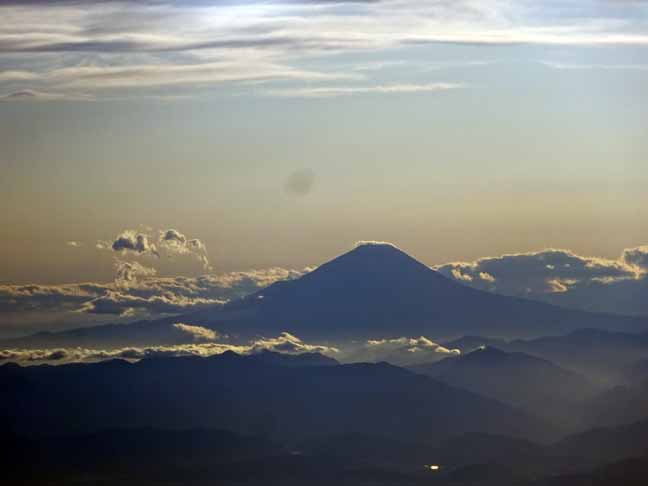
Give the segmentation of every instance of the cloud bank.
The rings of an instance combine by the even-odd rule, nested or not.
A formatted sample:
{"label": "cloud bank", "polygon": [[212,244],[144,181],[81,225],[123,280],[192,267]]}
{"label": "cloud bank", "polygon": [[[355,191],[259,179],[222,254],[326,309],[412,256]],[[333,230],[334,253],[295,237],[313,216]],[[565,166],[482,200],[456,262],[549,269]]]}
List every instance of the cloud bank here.
{"label": "cloud bank", "polygon": [[565,249],[548,249],[540,251],[481,258],[471,262],[453,262],[433,267],[446,276],[472,287],[505,295],[520,296],[580,309],[621,314],[648,314],[648,292],[648,245],[623,250],[622,254],[616,259],[583,256]]}
{"label": "cloud bank", "polygon": [[273,351],[288,354],[296,354],[317,352],[328,355],[335,356],[340,351],[336,348],[324,345],[306,343],[294,335],[284,332],[278,336],[270,338],[260,338],[245,344],[231,344],[224,342],[213,342],[219,338],[219,334],[204,327],[178,323],[173,326],[195,336],[206,337],[209,331],[214,334],[209,336],[209,342],[202,342],[165,346],[134,347],[106,350],[79,348],[41,349],[10,349],[0,350],[0,362],[15,362],[23,365],[42,364],[61,364],[75,362],[93,362],[111,359],[123,359],[134,361],[152,357],[169,357],[192,356],[208,357],[230,351],[240,354],[252,354],[264,351]]}

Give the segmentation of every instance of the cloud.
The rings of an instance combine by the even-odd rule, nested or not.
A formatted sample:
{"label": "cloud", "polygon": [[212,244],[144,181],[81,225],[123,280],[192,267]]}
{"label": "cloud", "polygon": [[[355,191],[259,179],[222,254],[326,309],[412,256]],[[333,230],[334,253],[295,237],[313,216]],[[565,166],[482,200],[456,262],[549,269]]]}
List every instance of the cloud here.
{"label": "cloud", "polygon": [[116,260],[114,265],[116,273],[115,280],[116,283],[121,286],[128,286],[142,277],[150,277],[156,275],[157,273],[156,269],[150,267],[146,267],[137,262],[131,262]]}
{"label": "cloud", "polygon": [[520,296],[573,308],[591,311],[633,315],[648,315],[648,301],[645,297],[648,291],[648,245],[624,250],[618,259],[582,256],[568,250],[549,249],[537,252],[510,254],[494,257],[486,257],[470,262],[454,262],[432,267],[446,276],[478,289],[514,296]]}
{"label": "cloud", "polygon": [[422,336],[417,338],[403,337],[378,340],[370,340],[358,347],[347,350],[340,358],[347,362],[371,362],[386,361],[398,365],[408,365],[419,364],[437,361],[446,357],[459,355],[460,351],[456,349],[449,349],[432,341],[426,337]]}
{"label": "cloud", "polygon": [[401,84],[370,86],[354,86],[350,87],[346,86],[316,87],[276,90],[268,90],[263,93],[271,96],[286,97],[309,98],[325,98],[356,95],[361,94],[401,94],[427,92],[435,92],[451,90],[462,88],[463,85],[456,83],[444,83],[412,84]]}
{"label": "cloud", "polygon": [[312,169],[302,169],[294,172],[286,179],[284,186],[284,190],[289,194],[297,196],[304,196],[310,193],[315,183],[316,174]]}
{"label": "cloud", "polygon": [[395,248],[399,248],[396,245],[390,242],[373,240],[360,240],[356,242],[355,241],[354,248],[355,248],[363,246],[390,246]]}
{"label": "cloud", "polygon": [[584,64],[568,63],[552,61],[542,61],[539,63],[551,69],[562,70],[572,70],[576,71],[589,70],[614,71],[644,71],[648,70],[648,64]]}
{"label": "cloud", "polygon": [[15,101],[91,101],[95,99],[92,95],[86,94],[71,93],[49,92],[41,91],[30,89],[23,89],[4,94],[0,94],[0,101],[10,102]]}
{"label": "cloud", "polygon": [[641,246],[624,250],[621,259],[627,264],[633,266],[637,268],[642,272],[648,272],[648,246]]}
{"label": "cloud", "polygon": [[203,327],[199,326],[186,324],[182,323],[176,323],[172,326],[179,330],[192,336],[194,340],[199,341],[215,341],[219,337],[218,333],[208,328]]}
{"label": "cloud", "polygon": [[190,239],[176,229],[169,229],[160,231],[158,240],[160,248],[165,250],[169,256],[176,255],[191,254],[201,262],[205,270],[211,270],[206,245],[200,239],[194,238]]}
{"label": "cloud", "polygon": [[27,333],[40,329],[52,329],[46,316],[54,314],[64,329],[66,321],[73,322],[76,326],[94,324],[93,319],[88,322],[79,322],[78,315],[97,316],[109,316],[127,318],[135,315],[153,317],[201,309],[248,295],[277,281],[298,278],[312,268],[297,270],[276,267],[272,268],[188,277],[181,276],[165,277],[156,275],[155,269],[142,265],[138,262],[117,260],[114,264],[116,273],[115,281],[108,283],[91,282],[55,285],[22,285],[0,284],[0,314],[5,316],[18,313]]}
{"label": "cloud", "polygon": [[155,244],[150,241],[150,236],[146,234],[138,232],[135,230],[127,230],[123,232],[112,242],[111,247],[113,251],[120,253],[126,253],[131,252],[137,254],[150,254],[159,257],[159,254]]}
{"label": "cloud", "polygon": [[644,270],[636,262],[641,260],[641,249],[625,250],[622,258],[616,260],[594,257],[585,257],[565,249],[547,249],[537,252],[510,254],[495,257],[484,257],[472,262],[454,262],[436,266],[436,270],[447,276],[466,283],[474,287],[510,295],[530,295],[557,292],[563,292],[572,286],[589,281],[611,282],[626,279],[637,279]]}
{"label": "cloud", "polygon": [[254,342],[250,348],[251,352],[257,352],[265,350],[294,354],[309,352],[317,352],[327,354],[331,354],[340,352],[337,348],[328,346],[307,344],[297,337],[287,332],[282,332],[278,337],[272,338],[262,338]]}
{"label": "cloud", "polygon": [[78,241],[68,241],[67,240],[66,245],[71,247],[76,248],[83,246],[83,243]]}
{"label": "cloud", "polygon": [[13,81],[20,81],[31,80],[37,78],[37,75],[33,72],[17,70],[5,70],[0,72],[0,82]]}
{"label": "cloud", "polygon": [[492,45],[532,44],[572,46],[648,46],[644,2],[544,2],[541,8],[532,2],[511,2],[466,0],[427,2],[412,0],[369,1],[199,1],[53,1],[0,1],[0,53],[7,60],[0,74],[0,83],[28,83],[0,98],[4,100],[67,99],[79,88],[97,97],[110,96],[113,90],[138,90],[137,96],[152,96],[152,90],[210,88],[227,82],[244,86],[252,82],[306,82],[310,85],[275,91],[276,95],[305,97],[339,96],[375,92],[387,93],[422,91],[421,86],[398,83],[393,86],[319,88],[310,84],[333,79],[359,79],[358,72],[375,72],[375,66],[359,59],[357,69],[340,70],[335,61],[350,53],[359,54],[427,44]]}
{"label": "cloud", "polygon": [[[152,357],[169,357],[192,356],[207,357],[221,354],[227,351],[231,351],[241,354],[252,354],[267,350],[291,354],[300,354],[306,352],[318,352],[335,356],[339,351],[335,348],[323,345],[306,343],[297,337],[287,333],[283,333],[275,338],[263,338],[243,344],[234,344],[219,342],[205,342],[164,346],[130,347],[106,350],[82,348],[38,349],[8,349],[0,350],[0,362],[13,362],[25,365],[46,363],[57,364],[76,362],[94,362],[112,359],[122,359],[134,361]],[[188,328],[205,329],[199,326],[188,326],[179,324]]]}

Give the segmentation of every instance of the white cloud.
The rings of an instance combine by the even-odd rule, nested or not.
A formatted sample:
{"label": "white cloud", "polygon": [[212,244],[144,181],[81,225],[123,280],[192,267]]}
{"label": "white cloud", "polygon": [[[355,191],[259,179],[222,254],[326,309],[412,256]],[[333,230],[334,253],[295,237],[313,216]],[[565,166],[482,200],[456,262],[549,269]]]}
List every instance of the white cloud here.
{"label": "white cloud", "polygon": [[318,87],[300,88],[277,90],[267,90],[262,93],[270,96],[285,97],[308,98],[325,98],[369,94],[402,94],[428,92],[437,92],[458,89],[464,87],[460,84],[454,83],[429,83],[427,84],[400,84],[369,86],[340,86]]}
{"label": "white cloud", "polygon": [[340,359],[347,362],[371,362],[386,361],[398,365],[410,365],[434,362],[449,356],[455,356],[460,354],[459,349],[448,349],[423,336],[417,338],[404,337],[376,340],[370,340],[359,346],[349,348],[342,353]]}
{"label": "white cloud", "polygon": [[523,253],[481,258],[472,262],[453,262],[433,267],[443,274],[477,288],[513,295],[529,295],[556,292],[563,292],[573,286],[583,282],[600,281],[612,282],[620,280],[639,278],[645,271],[641,264],[648,266],[648,258],[642,259],[647,253],[641,248],[624,250],[622,257],[616,260],[594,257],[581,256],[569,250],[559,249],[548,249],[536,252]]}
{"label": "white cloud", "polygon": [[200,239],[194,238],[190,239],[179,231],[174,229],[160,230],[158,240],[160,248],[166,251],[169,256],[190,254],[199,260],[203,264],[203,268],[208,271],[211,270],[206,245]]}
{"label": "white cloud", "polygon": [[[360,72],[370,73],[385,67],[387,62],[358,61],[357,67],[340,72],[335,62],[316,63],[312,61],[350,53],[376,52],[431,43],[449,43],[479,45],[536,44],[570,46],[648,46],[646,2],[544,2],[484,0],[468,0],[425,2],[406,0],[367,2],[225,2],[107,2],[98,0],[83,2],[83,9],[75,2],[0,2],[0,52],[8,61],[0,73],[0,83],[26,83],[20,91],[10,90],[10,95],[22,92],[25,96],[5,96],[1,99],[68,99],[72,90],[82,89],[96,95],[107,96],[102,91],[146,88],[138,94],[152,96],[151,89],[165,87],[176,90],[230,83],[289,81],[314,83],[334,79],[357,79]],[[284,91],[285,96],[337,96],[374,92],[388,93],[414,91],[401,83],[398,89],[303,87]],[[29,97],[29,92],[43,94]]]}
{"label": "white cloud", "polygon": [[199,341],[215,341],[219,337],[218,333],[208,328],[200,326],[192,325],[181,323],[176,323],[172,325],[177,329],[192,336],[194,340]]}
{"label": "white cloud", "polygon": [[91,94],[84,94],[64,92],[50,92],[31,89],[21,89],[23,90],[14,91],[0,95],[0,101],[10,102],[27,101],[91,101],[95,99]]}
{"label": "white cloud", "polygon": [[445,275],[472,287],[507,295],[520,296],[578,309],[616,314],[639,315],[648,315],[648,301],[645,297],[648,291],[648,245],[624,250],[618,259],[583,256],[568,250],[549,249],[537,252],[504,255],[496,257],[486,257],[470,262],[454,262],[433,267]]}
{"label": "white cloud", "polygon": [[[108,283],[91,282],[55,285],[22,285],[0,284],[0,312],[6,314],[20,312],[23,321],[27,319],[26,312],[42,315],[57,314],[64,312],[87,313],[91,315],[107,315],[127,317],[137,313],[143,316],[155,317],[164,314],[173,314],[221,304],[229,300],[245,296],[278,281],[297,278],[312,269],[293,270],[278,267],[220,274],[208,274],[197,277],[165,277],[156,275],[156,270],[133,261],[115,260],[116,281]],[[33,324],[25,323],[30,332],[36,329],[32,326],[41,326],[45,329],[50,329],[49,324],[39,317]],[[73,320],[78,323],[77,315]]]}
{"label": "white cloud", "polygon": [[[210,342],[165,346],[129,347],[106,350],[82,348],[36,349],[8,349],[0,350],[0,362],[16,362],[24,365],[45,363],[60,364],[75,362],[93,362],[118,358],[135,361],[150,357],[165,357],[194,356],[207,357],[221,354],[227,351],[231,351],[241,354],[251,354],[266,350],[276,351],[287,354],[300,354],[306,352],[317,352],[332,355],[338,354],[338,350],[329,346],[306,343],[297,337],[287,333],[283,333],[275,338],[264,338],[244,344],[232,344],[220,342]],[[206,329],[198,326],[185,326],[191,328]]]}
{"label": "white cloud", "polygon": [[340,352],[337,348],[323,345],[314,345],[305,343],[299,338],[287,332],[282,332],[278,337],[272,338],[262,338],[254,342],[249,349],[253,352],[257,352],[265,350],[287,353],[293,353],[316,352],[327,354],[331,354]]}
{"label": "white cloud", "polygon": [[648,64],[589,64],[569,63],[553,61],[541,61],[540,63],[545,66],[553,69],[562,70],[567,70],[580,71],[584,70],[621,71],[644,71],[648,70]]}

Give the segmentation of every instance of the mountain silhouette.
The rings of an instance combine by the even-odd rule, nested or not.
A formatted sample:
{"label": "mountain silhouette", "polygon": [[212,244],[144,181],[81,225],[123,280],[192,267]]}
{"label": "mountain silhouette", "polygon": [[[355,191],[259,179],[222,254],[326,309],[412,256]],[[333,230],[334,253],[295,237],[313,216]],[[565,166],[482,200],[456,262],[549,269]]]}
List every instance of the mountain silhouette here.
{"label": "mountain silhouette", "polygon": [[364,244],[322,265],[313,271],[295,280],[277,282],[262,290],[228,304],[168,318],[125,325],[110,325],[53,333],[46,333],[0,342],[0,348],[71,346],[87,347],[170,344],[184,338],[171,324],[179,321],[209,327],[242,340],[261,335],[272,335],[287,331],[302,338],[338,342],[350,339],[361,339],[424,335],[435,339],[473,334],[515,338],[560,334],[583,328],[638,330],[648,328],[648,318],[606,315],[565,309],[544,303],[477,290],[447,278],[390,244]]}
{"label": "mountain silhouette", "polygon": [[226,305],[222,311],[199,313],[202,318],[217,322],[228,331],[241,333],[245,329],[261,332],[286,330],[300,336],[330,339],[425,335],[433,337],[471,333],[489,334],[495,336],[538,336],[553,332],[565,332],[584,327],[619,328],[639,328],[648,326],[648,319],[622,317],[574,311],[524,299],[498,295],[474,289],[447,278],[390,244],[365,244],[326,263],[296,280],[278,282],[256,293]]}
{"label": "mountain silhouette", "polygon": [[579,423],[573,423],[573,418],[580,416],[576,412],[588,398],[593,397],[599,390],[584,377],[574,372],[562,368],[546,360],[518,352],[506,352],[491,346],[486,346],[468,354],[450,358],[434,363],[415,366],[410,369],[449,384],[478,393],[524,409],[539,416],[555,421],[566,427],[576,427]]}
{"label": "mountain silhouette", "polygon": [[92,364],[22,367],[14,365],[0,366],[0,383],[3,389],[3,414],[18,434],[54,434],[87,433],[109,428],[143,428],[185,429],[196,428],[227,429],[238,434],[264,436],[285,441],[298,440],[324,435],[349,433],[376,434],[392,439],[434,442],[459,433],[477,431],[543,439],[557,431],[545,422],[497,401],[474,394],[385,363],[313,366],[311,357],[305,358],[307,365],[297,366],[295,358],[242,356],[229,351],[221,355],[209,357],[148,358],[135,363],[115,360]]}

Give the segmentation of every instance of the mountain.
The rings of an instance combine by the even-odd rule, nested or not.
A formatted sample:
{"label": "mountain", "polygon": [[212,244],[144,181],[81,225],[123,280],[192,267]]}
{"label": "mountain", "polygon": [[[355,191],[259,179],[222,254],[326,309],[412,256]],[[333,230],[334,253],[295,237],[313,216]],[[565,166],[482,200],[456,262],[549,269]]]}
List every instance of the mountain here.
{"label": "mountain", "polygon": [[[73,484],[78,486],[112,484],[139,486],[222,485],[339,485],[410,486],[419,485],[490,486],[505,485],[528,486],[645,484],[647,436],[646,422],[618,428],[594,429],[545,446],[524,440],[499,435],[470,433],[452,437],[436,446],[390,440],[379,436],[346,434],[313,440],[292,447],[257,436],[240,435],[226,430],[204,429],[173,430],[140,428],[102,430],[94,433],[28,437],[5,434],[1,435],[3,478],[6,484],[62,486]],[[431,474],[424,464],[439,464],[441,470]]]}
{"label": "mountain", "polygon": [[302,337],[325,338],[392,337],[396,335],[424,335],[434,337],[473,332],[498,336],[528,336],[567,331],[584,327],[619,328],[635,329],[648,326],[648,319],[621,317],[568,310],[545,304],[522,299],[497,295],[470,288],[447,278],[389,244],[366,244],[340,256],[298,279],[276,283],[254,294],[228,304],[211,318],[220,319],[228,332],[248,328],[256,331],[287,330]]}
{"label": "mountain", "polygon": [[648,355],[648,332],[637,333],[615,332],[599,329],[581,329],[565,335],[543,337],[525,340],[514,340],[508,343],[505,350],[523,352],[547,359],[561,366],[587,375],[590,379],[610,383],[622,382],[626,377],[628,367]]}
{"label": "mountain", "polygon": [[278,282],[258,292],[227,304],[171,318],[125,326],[104,326],[0,342],[0,347],[107,346],[115,347],[139,344],[168,344],[175,336],[169,334],[173,323],[180,322],[207,326],[241,340],[287,331],[302,338],[339,342],[343,340],[424,335],[433,338],[471,334],[512,337],[525,337],[564,333],[584,327],[623,330],[648,329],[648,318],[624,317],[570,310],[543,303],[476,290],[445,277],[390,244],[365,244],[326,263],[298,279]]}
{"label": "mountain", "polygon": [[637,380],[641,375],[640,361],[648,355],[648,332],[639,333],[617,332],[600,329],[580,329],[563,335],[546,336],[537,338],[508,340],[481,336],[468,336],[441,343],[448,349],[459,349],[463,353],[469,353],[483,346],[495,347],[508,352],[521,352],[548,360],[563,368],[575,371],[588,377],[590,381],[613,385]]}
{"label": "mountain", "polygon": [[469,390],[484,396],[488,396],[567,426],[577,426],[582,404],[600,390],[579,374],[559,367],[546,360],[518,352],[506,352],[487,345],[470,353],[429,364],[415,366],[410,369],[451,385]]}
{"label": "mountain", "polygon": [[349,433],[382,435],[387,438],[431,443],[464,432],[498,433],[544,440],[557,431],[544,422],[503,404],[385,363],[313,366],[296,366],[291,357],[286,364],[276,357],[272,360],[227,353],[210,357],[148,358],[135,363],[117,360],[91,364],[22,367],[15,365],[0,366],[0,385],[3,391],[3,413],[6,426],[21,434],[55,434],[86,433],[108,428],[137,428],[148,427],[168,429],[199,428],[228,429],[238,434],[265,436],[284,441],[296,441],[319,436]]}
{"label": "mountain", "polygon": [[612,426],[631,423],[637,421],[648,420],[648,379],[635,384],[617,386],[598,395],[589,401],[587,405],[585,416],[588,422],[592,425]]}
{"label": "mountain", "polygon": [[634,423],[613,427],[599,427],[577,434],[571,435],[551,446],[551,452],[556,455],[571,458],[585,467],[593,467],[607,462],[611,462],[648,453],[648,419]]}

